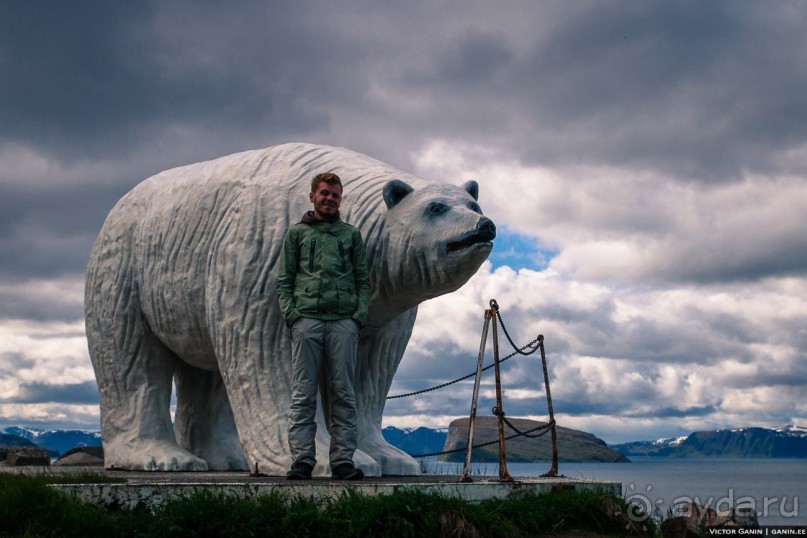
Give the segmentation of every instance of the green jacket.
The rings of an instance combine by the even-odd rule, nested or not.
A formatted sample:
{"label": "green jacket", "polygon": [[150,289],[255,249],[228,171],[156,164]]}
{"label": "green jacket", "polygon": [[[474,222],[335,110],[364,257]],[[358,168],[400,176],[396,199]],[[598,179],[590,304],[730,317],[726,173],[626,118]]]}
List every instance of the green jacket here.
{"label": "green jacket", "polygon": [[367,322],[369,303],[369,282],[365,248],[359,230],[337,218],[329,222],[316,220],[310,210],[298,224],[292,226],[286,234],[279,262],[278,287],[278,298],[283,317],[289,328],[302,316],[326,321],[349,318],[353,319],[363,327]]}

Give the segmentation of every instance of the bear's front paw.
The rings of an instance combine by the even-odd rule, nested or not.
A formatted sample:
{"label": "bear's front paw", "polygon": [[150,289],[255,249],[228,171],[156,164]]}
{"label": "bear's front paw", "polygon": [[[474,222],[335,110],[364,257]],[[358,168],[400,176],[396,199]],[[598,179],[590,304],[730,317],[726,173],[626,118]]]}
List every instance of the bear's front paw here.
{"label": "bear's front paw", "polygon": [[136,471],[208,471],[208,465],[206,461],[181,448],[177,445],[166,441],[139,440],[139,442],[116,447],[105,446],[105,467],[109,469],[122,469]]}

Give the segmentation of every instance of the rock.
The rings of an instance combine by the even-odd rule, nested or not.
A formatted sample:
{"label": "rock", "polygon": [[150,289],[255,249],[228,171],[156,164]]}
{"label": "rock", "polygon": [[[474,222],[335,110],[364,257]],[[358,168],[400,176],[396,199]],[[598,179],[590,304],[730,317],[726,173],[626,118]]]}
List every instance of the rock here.
{"label": "rock", "polygon": [[718,526],[737,526],[747,528],[758,528],[759,524],[756,513],[753,506],[735,506],[719,513],[717,520],[723,524]]}
{"label": "rock", "polygon": [[104,453],[102,447],[93,446],[91,447],[77,447],[70,450],[57,459],[53,464],[57,466],[103,466],[104,462]]}
{"label": "rock", "polygon": [[718,526],[719,522],[718,515],[715,510],[703,506],[694,502],[690,502],[679,505],[679,512],[681,516],[687,519],[689,527],[695,529]]}
{"label": "rock", "polygon": [[7,450],[6,463],[11,466],[50,466],[50,458],[44,449],[37,447],[9,447]]}
{"label": "rock", "polygon": [[678,511],[681,515],[677,517],[669,518],[662,523],[661,530],[663,538],[687,538],[705,535],[708,529],[723,528],[758,528],[759,526],[753,507],[745,507],[735,506],[719,513],[712,509],[693,502],[689,502],[678,506]]}
{"label": "rock", "polygon": [[697,530],[690,527],[688,518],[679,516],[670,518],[662,522],[661,527],[661,534],[663,538],[699,538],[700,534]]}
{"label": "rock", "polygon": [[[594,461],[603,462],[629,462],[627,458],[611,449],[601,440],[589,433],[557,426],[558,448],[559,461],[564,462]],[[507,462],[520,462],[551,461],[552,455],[550,432],[537,438],[515,437],[505,442]],[[498,439],[498,418],[493,416],[477,416],[473,444],[477,445]],[[468,429],[468,418],[451,421],[444,450],[452,450],[467,447]],[[477,448],[472,451],[472,462],[497,462],[499,447],[497,442],[486,446]],[[509,418],[510,422],[523,433],[546,423],[527,419]],[[447,455],[445,461],[464,462],[465,452],[461,451]],[[505,425],[505,437],[515,433]]]}

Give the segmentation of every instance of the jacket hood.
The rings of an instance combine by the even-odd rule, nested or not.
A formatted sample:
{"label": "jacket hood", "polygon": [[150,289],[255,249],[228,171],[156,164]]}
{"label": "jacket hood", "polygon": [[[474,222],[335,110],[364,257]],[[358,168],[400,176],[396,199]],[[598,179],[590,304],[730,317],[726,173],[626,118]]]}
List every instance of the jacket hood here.
{"label": "jacket hood", "polygon": [[301,219],[300,223],[309,225],[324,222],[334,223],[340,220],[340,213],[337,213],[335,217],[331,219],[326,221],[322,221],[316,218],[313,210],[306,212]]}

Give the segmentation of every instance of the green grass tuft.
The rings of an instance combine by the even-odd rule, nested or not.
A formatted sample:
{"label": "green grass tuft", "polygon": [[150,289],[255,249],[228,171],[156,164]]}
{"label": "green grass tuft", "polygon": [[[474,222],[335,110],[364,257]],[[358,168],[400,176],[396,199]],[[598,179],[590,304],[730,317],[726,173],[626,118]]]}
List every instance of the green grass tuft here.
{"label": "green grass tuft", "polygon": [[[581,531],[602,536],[655,535],[656,529],[649,517],[642,523],[648,528],[626,527],[626,519],[615,514],[628,514],[625,502],[611,494],[595,491],[586,492],[562,491],[540,494],[528,494],[512,499],[470,503],[454,498],[414,491],[404,491],[382,496],[366,496],[347,489],[336,499],[322,504],[305,497],[285,498],[277,493],[249,499],[202,491],[184,499],[172,501],[152,514],[143,510],[107,510],[86,505],[48,486],[54,476],[25,476],[0,473],[0,536],[98,536],[247,537],[251,536],[326,537],[344,538],[374,536],[417,537],[440,536],[468,536],[514,538],[524,536],[556,535]],[[87,481],[94,482],[97,476],[84,476]]]}
{"label": "green grass tuft", "polygon": [[21,536],[74,536],[107,535],[114,532],[114,526],[108,514],[103,511],[83,504],[48,487],[46,479],[41,476],[29,476],[0,473],[0,535]]}

